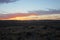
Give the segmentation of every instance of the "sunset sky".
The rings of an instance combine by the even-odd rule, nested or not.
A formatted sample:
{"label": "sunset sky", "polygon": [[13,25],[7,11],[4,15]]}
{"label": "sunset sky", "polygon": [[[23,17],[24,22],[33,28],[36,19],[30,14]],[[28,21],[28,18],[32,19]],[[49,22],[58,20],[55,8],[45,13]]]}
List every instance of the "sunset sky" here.
{"label": "sunset sky", "polygon": [[[46,19],[60,19],[60,15],[59,17],[60,13],[60,0],[11,0],[13,1],[9,0],[8,1],[6,0],[0,0],[0,20],[27,20],[25,19],[30,20],[34,20],[39,19],[37,20]],[[52,15],[53,15],[53,16],[52,17]]]}

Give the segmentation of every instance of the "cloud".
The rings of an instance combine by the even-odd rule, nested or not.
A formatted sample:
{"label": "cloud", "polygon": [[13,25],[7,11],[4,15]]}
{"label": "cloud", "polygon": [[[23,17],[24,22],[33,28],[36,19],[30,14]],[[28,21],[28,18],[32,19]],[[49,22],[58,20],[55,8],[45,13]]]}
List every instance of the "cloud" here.
{"label": "cloud", "polygon": [[32,15],[37,15],[33,13],[15,13],[13,14],[0,14],[0,19],[5,19],[17,17],[24,17]]}
{"label": "cloud", "polygon": [[7,3],[16,2],[18,0],[0,0],[0,3]]}
{"label": "cloud", "polygon": [[0,20],[60,20],[60,14],[54,14],[44,15],[40,15],[32,14],[28,13],[30,14],[26,14],[22,13],[24,14],[20,13],[22,14],[8,14],[10,15],[6,14],[2,14],[2,17],[0,14]]}
{"label": "cloud", "polygon": [[8,20],[13,19],[17,18],[15,19],[19,19],[24,20],[22,19],[29,20],[27,19],[31,20],[29,19],[34,20],[42,20],[43,18],[43,20],[47,19],[60,20],[60,10],[53,9],[49,9],[48,11],[43,10],[31,11],[27,13],[14,13],[8,14],[10,13],[6,14],[0,14],[0,20],[5,19],[10,19]]}
{"label": "cloud", "polygon": [[35,13],[39,15],[40,14],[41,15],[52,14],[60,14],[60,10],[54,9],[48,9],[47,11],[45,10],[39,10],[33,11],[29,11],[29,13]]}

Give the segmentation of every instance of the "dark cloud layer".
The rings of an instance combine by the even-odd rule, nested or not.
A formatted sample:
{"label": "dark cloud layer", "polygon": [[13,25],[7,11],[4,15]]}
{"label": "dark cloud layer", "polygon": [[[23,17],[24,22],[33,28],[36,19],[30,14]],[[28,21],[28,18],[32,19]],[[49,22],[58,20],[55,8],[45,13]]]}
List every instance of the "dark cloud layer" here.
{"label": "dark cloud layer", "polygon": [[16,2],[18,0],[0,0],[0,3],[7,3]]}
{"label": "dark cloud layer", "polygon": [[50,14],[60,14],[60,10],[54,9],[48,9],[48,11],[42,10],[30,11],[28,12],[31,13],[36,13],[41,15]]}

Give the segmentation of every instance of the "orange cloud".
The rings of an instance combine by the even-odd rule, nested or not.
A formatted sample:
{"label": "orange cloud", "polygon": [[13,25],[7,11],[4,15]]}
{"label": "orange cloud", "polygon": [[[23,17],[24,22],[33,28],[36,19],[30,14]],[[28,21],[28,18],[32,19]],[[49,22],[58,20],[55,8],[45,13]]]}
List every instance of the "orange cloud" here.
{"label": "orange cloud", "polygon": [[0,16],[0,20],[29,20],[28,16],[37,16],[37,14],[33,13],[16,13],[12,14],[3,14],[1,18]]}
{"label": "orange cloud", "polygon": [[52,20],[50,19],[55,20],[60,20],[60,14],[52,14],[46,15],[48,14],[44,15],[40,15],[33,13],[15,13],[13,14],[6,14],[0,15],[0,20]]}
{"label": "orange cloud", "polygon": [[52,14],[50,15],[33,15],[21,17],[10,18],[9,20],[60,20],[60,15],[59,17],[60,14]]}

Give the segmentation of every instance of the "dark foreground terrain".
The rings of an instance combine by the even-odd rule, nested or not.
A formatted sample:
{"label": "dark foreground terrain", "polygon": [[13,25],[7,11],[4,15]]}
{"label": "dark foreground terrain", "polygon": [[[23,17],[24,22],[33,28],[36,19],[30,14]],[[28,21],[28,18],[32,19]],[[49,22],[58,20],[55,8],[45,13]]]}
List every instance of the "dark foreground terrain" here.
{"label": "dark foreground terrain", "polygon": [[10,20],[11,21],[5,20],[0,20],[0,40],[60,40],[60,20],[39,20],[25,21],[18,21],[14,20],[16,21]]}

